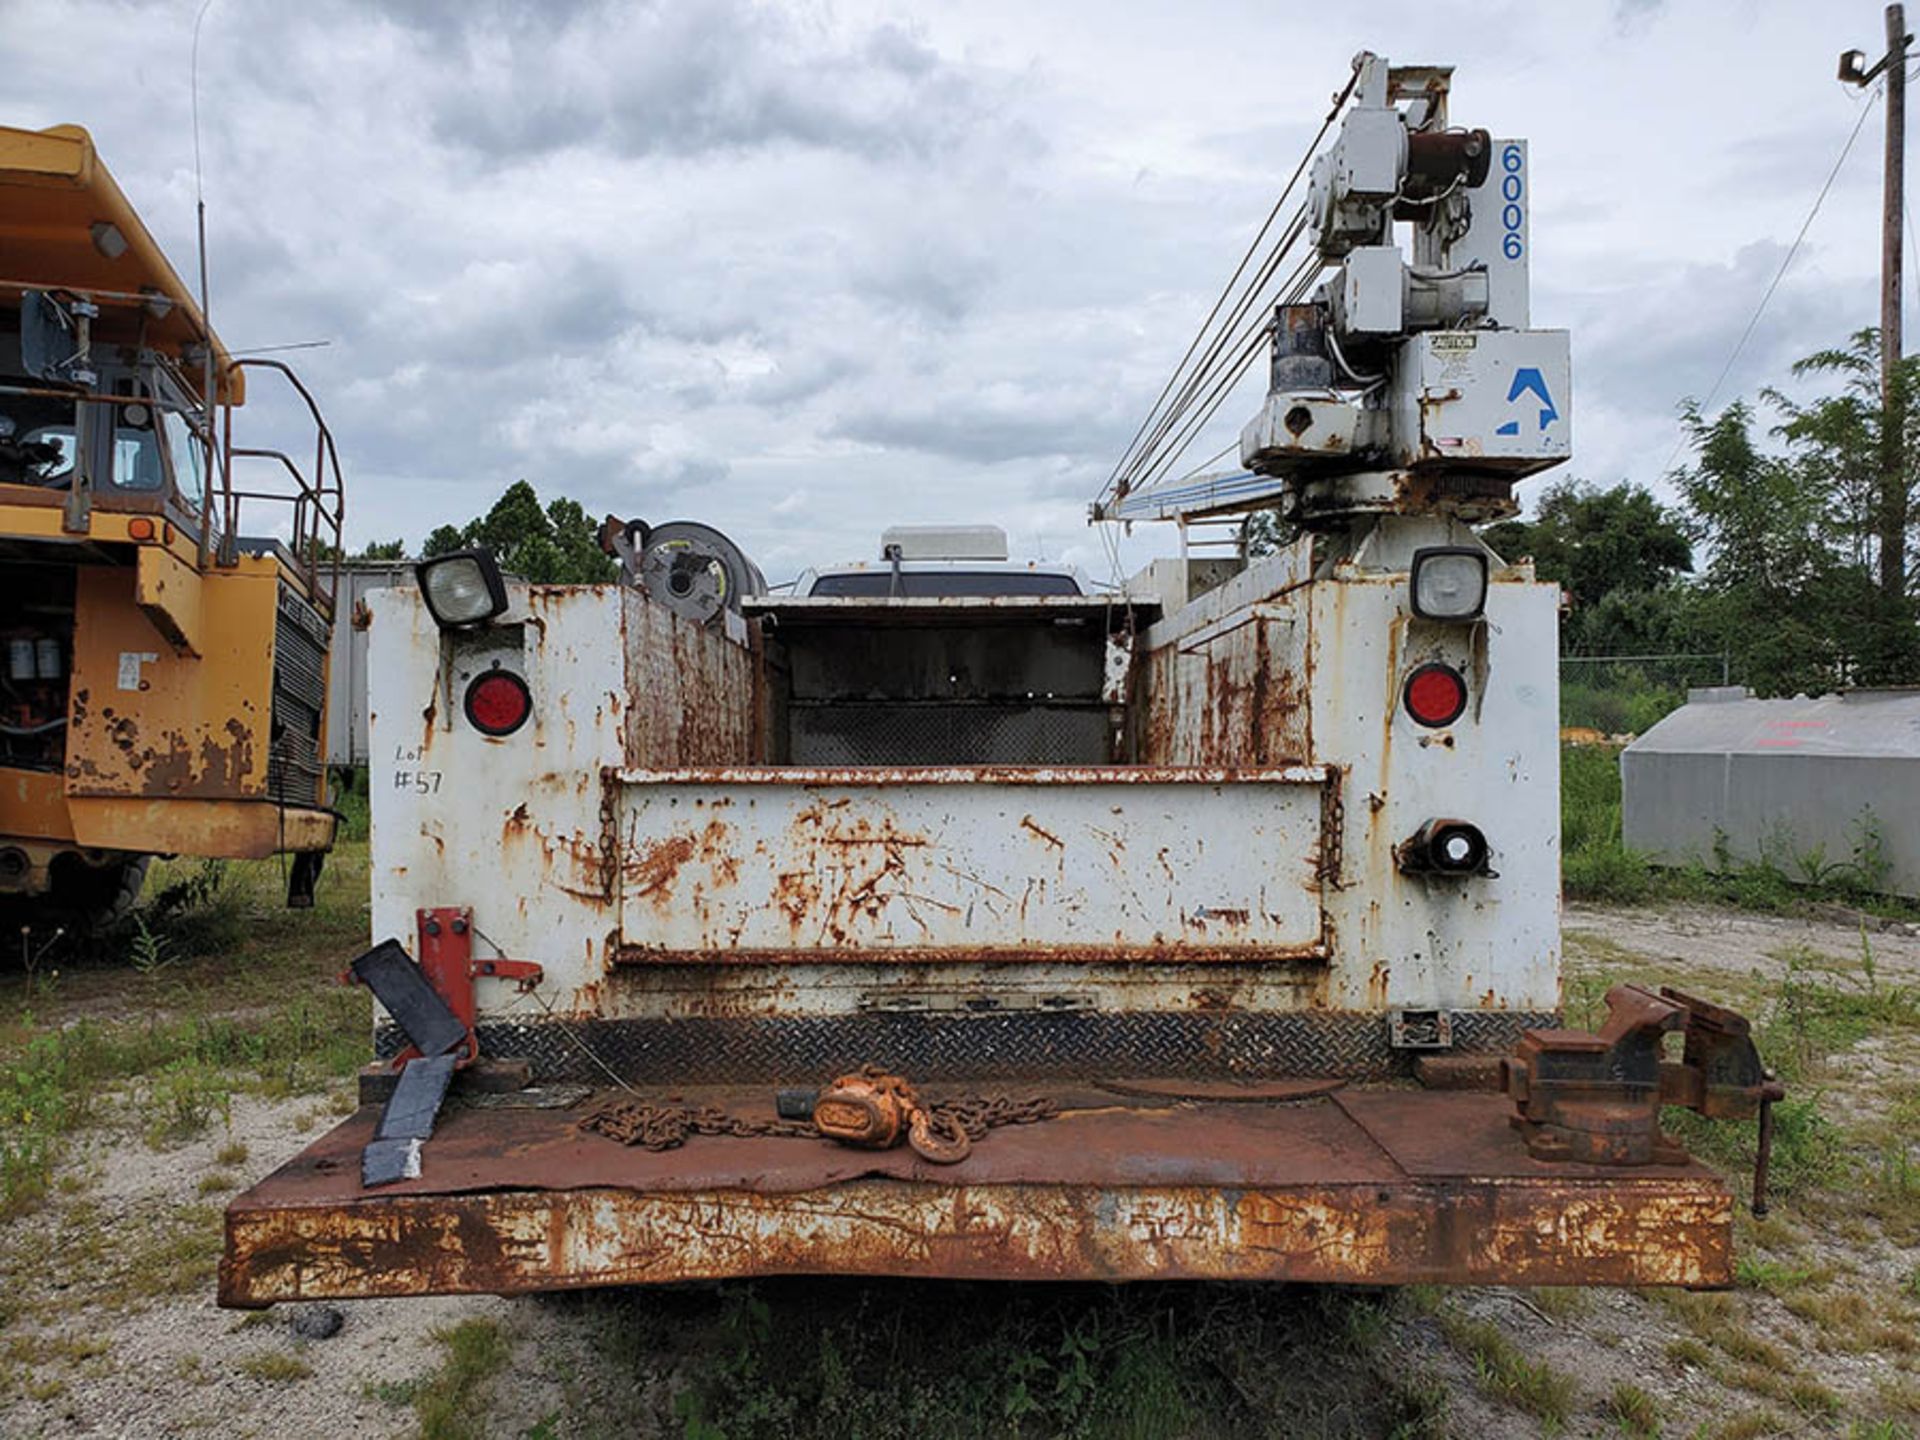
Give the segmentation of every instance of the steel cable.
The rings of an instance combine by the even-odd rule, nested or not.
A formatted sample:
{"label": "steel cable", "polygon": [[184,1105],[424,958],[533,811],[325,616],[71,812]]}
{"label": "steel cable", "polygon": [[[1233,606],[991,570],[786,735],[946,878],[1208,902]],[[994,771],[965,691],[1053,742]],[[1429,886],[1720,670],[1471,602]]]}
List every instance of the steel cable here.
{"label": "steel cable", "polygon": [[[1131,487],[1131,472],[1137,472],[1142,442],[1151,430],[1162,437],[1170,428],[1161,413],[1177,390],[1189,396],[1204,387],[1204,380],[1197,386],[1187,370],[1228,303],[1267,236],[1356,87],[1360,72],[1357,67],[1323,120],[1252,241],[1108,477],[1098,497],[1103,503],[1110,495],[1123,494]],[[1228,321],[1220,326],[1208,351],[1215,356],[1251,297],[1260,293],[1260,281],[1248,284]],[[1304,207],[1299,228],[1289,224],[1289,238],[1275,244],[1261,268],[1268,275],[1276,268],[1304,225]],[[1208,369],[1204,359],[1195,373]]]}

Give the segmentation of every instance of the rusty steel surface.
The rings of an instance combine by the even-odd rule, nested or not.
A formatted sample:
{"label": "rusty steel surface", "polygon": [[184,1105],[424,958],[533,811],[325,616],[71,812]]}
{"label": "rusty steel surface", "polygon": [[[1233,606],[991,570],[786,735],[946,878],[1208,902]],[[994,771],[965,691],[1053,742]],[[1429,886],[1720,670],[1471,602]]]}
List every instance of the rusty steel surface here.
{"label": "rusty steel surface", "polygon": [[[358,1185],[357,1155],[376,1118],[365,1109],[229,1206],[219,1297],[228,1306],[328,1297],[533,1290],[758,1275],[824,1273],[1023,1279],[1255,1278],[1358,1283],[1729,1284],[1732,1200],[1720,1180],[1695,1163],[1621,1170],[1533,1161],[1508,1126],[1500,1097],[1371,1089],[1271,1105],[1145,1101],[1091,1089],[1053,1092],[1063,1112],[1047,1123],[993,1131],[961,1166],[933,1166],[905,1149],[863,1153],[812,1139],[693,1136],[678,1150],[647,1152],[579,1131],[576,1111],[452,1108],[423,1154],[424,1175],[369,1194]],[[772,1119],[770,1092],[687,1089],[672,1098]]]}
{"label": "rusty steel surface", "polygon": [[1251,783],[1321,785],[1338,777],[1334,767],[1305,765],[1245,766],[1203,765],[1045,766],[961,765],[957,766],[904,766],[804,767],[728,766],[618,770],[613,777],[622,783],[864,787],[919,785],[1210,785]]}
{"label": "rusty steel surface", "polygon": [[[918,961],[1280,960],[1325,954],[1321,891],[1330,846],[1325,791],[1336,782],[1325,768],[1296,766],[1236,771],[1150,767],[944,767],[732,768],[620,772],[616,799],[622,934],[616,962],[762,964],[881,957]],[[1263,802],[1229,804],[1229,784]]]}
{"label": "rusty steel surface", "polygon": [[[69,796],[225,800],[266,798],[278,579],[270,566],[256,564],[244,570],[191,577],[198,588],[195,655],[183,652],[158,628],[136,592],[136,573],[130,569],[85,566],[78,571],[66,775]],[[137,846],[152,851],[175,848],[157,841]]]}
{"label": "rusty steel surface", "polygon": [[267,799],[230,800],[71,797],[66,804],[73,837],[81,846],[238,859],[261,859],[277,854],[330,849],[338,827],[338,816],[330,809],[275,804]]}
{"label": "rusty steel surface", "polygon": [[1265,1103],[1301,1100],[1327,1095],[1344,1087],[1346,1081],[1336,1078],[1285,1078],[1266,1080],[1205,1079],[1169,1077],[1102,1081],[1100,1087],[1122,1095],[1173,1100],[1202,1100],[1217,1103]]}
{"label": "rusty steel surface", "polygon": [[[758,758],[759,705],[754,699],[761,669],[757,655],[743,645],[716,642],[710,635],[660,605],[648,603],[638,591],[627,589],[620,594],[620,639],[625,661],[625,709],[621,736],[624,755],[643,756],[654,764],[688,766],[749,764]],[[535,590],[534,598],[564,603],[564,591]]]}

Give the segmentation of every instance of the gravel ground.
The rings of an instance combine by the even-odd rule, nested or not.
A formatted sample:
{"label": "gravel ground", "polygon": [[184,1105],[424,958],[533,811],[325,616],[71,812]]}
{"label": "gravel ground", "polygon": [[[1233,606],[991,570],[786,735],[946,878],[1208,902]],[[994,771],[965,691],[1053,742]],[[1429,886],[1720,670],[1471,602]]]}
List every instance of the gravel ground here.
{"label": "gravel ground", "polygon": [[[446,1359],[439,1333],[470,1318],[494,1322],[509,1343],[511,1359],[471,1433],[543,1437],[595,1432],[596,1397],[645,1391],[657,1433],[679,1433],[670,1406],[674,1375],[615,1372],[601,1353],[593,1311],[570,1301],[469,1298],[343,1303],[337,1334],[303,1339],[332,1325],[324,1306],[243,1315],[214,1308],[211,1267],[218,1250],[218,1211],[233,1186],[282,1164],[352,1103],[344,1082],[333,1092],[282,1101],[235,1096],[229,1120],[158,1152],[143,1139],[131,1095],[84,1131],[61,1167],[56,1192],[40,1210],[0,1227],[15,1304],[32,1317],[0,1325],[0,1353],[12,1366],[0,1382],[0,1435],[13,1436],[261,1435],[284,1439],[418,1433],[410,1392]],[[1659,1297],[1612,1290],[1535,1295],[1499,1290],[1456,1291],[1434,1307],[1397,1309],[1389,1344],[1398,1364],[1428,1367],[1448,1384],[1450,1433],[1485,1440],[1542,1434],[1542,1421],[1491,1387],[1457,1332],[1460,1321],[1487,1320],[1523,1354],[1570,1378],[1577,1400],[1562,1434],[1638,1434],[1606,1408],[1617,1386],[1637,1386],[1658,1410],[1657,1434],[1833,1434],[1900,1440],[1920,1432],[1920,1337],[1916,1337],[1920,1249],[1894,1242],[1869,1219],[1813,1210],[1743,1233],[1744,1254],[1777,1258],[1786,1282],[1715,1297]],[[1791,952],[1858,967],[1862,929],[1844,918],[1784,919],[1703,909],[1623,910],[1578,906],[1565,919],[1574,975],[1676,975],[1686,983],[1746,999],[1779,982]],[[1920,1086],[1920,1058],[1913,1031],[1870,1035],[1834,1059],[1826,1084],[1841,1115],[1873,1121],[1888,1091]],[[1867,938],[1881,985],[1920,984],[1920,936],[1873,931]],[[1831,1393],[1833,1403],[1764,1394],[1767,1346]],[[1853,1292],[1881,1319],[1878,1333],[1807,1318],[1811,1300]],[[1745,1371],[1717,1349],[1734,1330],[1760,1343]]]}

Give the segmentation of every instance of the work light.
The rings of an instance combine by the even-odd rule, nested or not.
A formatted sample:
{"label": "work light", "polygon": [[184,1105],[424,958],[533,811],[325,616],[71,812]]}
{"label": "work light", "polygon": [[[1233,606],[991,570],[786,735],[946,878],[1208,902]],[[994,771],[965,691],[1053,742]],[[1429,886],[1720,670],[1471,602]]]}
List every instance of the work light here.
{"label": "work light", "polygon": [[1461,876],[1473,875],[1498,878],[1489,865],[1490,847],[1484,834],[1477,826],[1463,820],[1434,818],[1429,820],[1394,852],[1403,872]]}
{"label": "work light", "polygon": [[423,598],[437,624],[444,630],[477,626],[504,612],[507,602],[504,581],[491,552],[477,549],[451,553],[421,562],[414,569]]}
{"label": "work light", "polygon": [[1410,586],[1413,612],[1424,619],[1459,621],[1478,618],[1483,612],[1488,582],[1487,552],[1473,547],[1436,546],[1417,549],[1412,560]]}

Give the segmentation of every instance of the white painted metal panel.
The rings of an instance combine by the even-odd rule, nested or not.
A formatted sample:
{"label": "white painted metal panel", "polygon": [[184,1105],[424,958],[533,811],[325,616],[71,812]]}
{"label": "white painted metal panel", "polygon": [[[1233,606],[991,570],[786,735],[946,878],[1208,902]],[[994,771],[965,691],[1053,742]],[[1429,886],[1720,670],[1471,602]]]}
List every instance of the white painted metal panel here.
{"label": "white painted metal panel", "polygon": [[[1483,621],[1455,624],[1422,621],[1408,613],[1406,572],[1365,573],[1341,567],[1336,582],[1311,588],[1312,759],[1347,764],[1342,884],[1328,896],[1338,955],[1330,971],[1334,1007],[1553,1010],[1559,1005],[1559,860],[1556,587],[1531,581],[1522,570],[1494,572]],[[1491,848],[1494,876],[1457,878],[1401,874],[1394,851],[1426,821],[1440,817],[1467,821],[1482,829]],[[1402,687],[1411,669],[1430,661],[1447,662],[1466,677],[1470,699],[1466,712],[1452,725],[1431,729],[1415,723],[1402,704]],[[1439,542],[1447,537],[1422,527],[1411,529],[1412,543]]]}
{"label": "white painted metal panel", "polygon": [[960,960],[1267,958],[1321,953],[1320,879],[1325,771],[1300,767],[1250,771],[1101,768],[1022,771],[960,768],[867,771],[743,770],[626,773],[620,799],[622,953],[625,961],[873,958]]}

